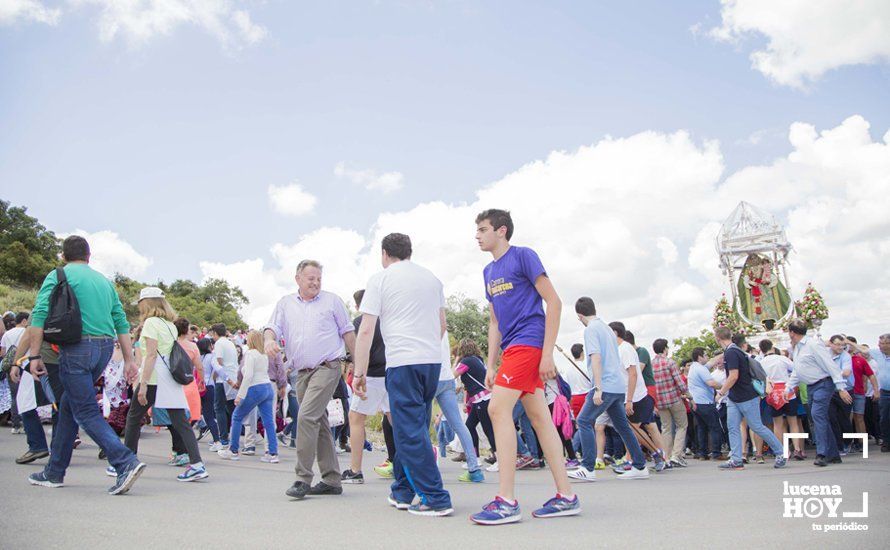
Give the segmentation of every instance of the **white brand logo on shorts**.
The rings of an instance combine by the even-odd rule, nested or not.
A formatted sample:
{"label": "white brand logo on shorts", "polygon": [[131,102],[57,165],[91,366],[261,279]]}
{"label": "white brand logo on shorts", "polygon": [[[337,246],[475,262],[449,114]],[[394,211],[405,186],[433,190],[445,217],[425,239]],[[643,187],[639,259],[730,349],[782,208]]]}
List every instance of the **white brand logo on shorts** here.
{"label": "white brand logo on shorts", "polygon": [[510,377],[505,374],[502,374],[503,378],[505,379],[508,384],[512,382],[510,381],[515,377]]}

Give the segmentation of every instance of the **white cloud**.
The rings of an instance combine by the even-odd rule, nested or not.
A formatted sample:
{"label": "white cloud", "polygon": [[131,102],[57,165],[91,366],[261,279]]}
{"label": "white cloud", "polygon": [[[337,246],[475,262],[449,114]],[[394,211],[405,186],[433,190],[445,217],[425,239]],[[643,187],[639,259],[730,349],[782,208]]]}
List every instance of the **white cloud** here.
{"label": "white cloud", "polygon": [[[105,230],[91,233],[77,228],[72,234],[84,237],[89,242],[91,253],[90,264],[93,268],[111,278],[117,272],[129,277],[137,278],[151,265],[152,260],[136,251],[133,246],[123,239],[116,232]],[[61,234],[61,238],[67,237],[67,234]]]}
{"label": "white cloud", "polygon": [[301,185],[294,183],[292,184],[279,186],[275,185],[270,185],[267,190],[270,205],[274,211],[280,214],[292,216],[301,216],[312,212],[317,204],[317,198],[303,189]]}
{"label": "white cloud", "polygon": [[400,190],[403,186],[403,181],[404,177],[402,173],[393,171],[380,174],[376,171],[372,169],[357,170],[348,168],[344,162],[340,162],[335,166],[334,171],[335,176],[346,179],[356,184],[364,186],[367,190],[374,191],[379,191],[385,194]]}
{"label": "white cloud", "polygon": [[765,37],[767,41],[764,47],[753,52],[750,57],[754,68],[779,84],[800,88],[817,79],[830,70],[849,65],[878,63],[890,60],[890,3],[885,0],[859,0],[852,2],[832,0],[783,1],[765,0],[721,0],[722,26],[711,29],[710,36],[718,40],[738,44],[753,35]]}
{"label": "white cloud", "polygon": [[656,338],[694,334],[709,325],[715,301],[730,288],[719,267],[713,244],[720,225],[740,200],[750,201],[785,221],[794,248],[790,268],[792,294],[797,298],[810,280],[822,291],[832,312],[824,330],[851,333],[868,340],[889,329],[884,313],[890,305],[890,292],[882,275],[890,252],[890,220],[880,199],[890,188],[890,131],[881,143],[870,139],[868,122],[855,115],[832,129],[819,132],[808,124],[794,123],[788,135],[794,151],[766,165],[743,168],[723,180],[723,158],[715,142],[695,143],[683,130],[670,134],[645,132],[622,139],[608,138],[571,152],[553,152],[544,160],[532,162],[480,190],[472,204],[424,203],[405,211],[381,214],[367,235],[329,226],[307,234],[294,244],[276,244],[271,249],[278,266],[249,263],[201,265],[205,276],[221,276],[241,285],[252,303],[246,313],[252,324],[262,324],[279,296],[294,291],[293,270],[299,260],[311,256],[325,264],[324,286],[347,300],[379,267],[379,244],[383,236],[396,230],[412,236],[415,261],[432,269],[445,283],[447,292],[483,299],[482,268],[491,258],[479,251],[474,240],[474,215],[488,207],[510,208],[517,226],[513,243],[537,249],[564,303],[560,342],[568,347],[582,332],[573,312],[573,303],[580,295],[591,295],[606,320],[623,320],[646,346]]}
{"label": "white cloud", "polygon": [[235,7],[237,3],[231,0],[68,0],[75,8],[94,7],[99,9],[98,24],[100,39],[106,43],[120,37],[133,46],[139,46],[158,36],[169,35],[177,28],[184,25],[196,26],[216,38],[224,47],[235,49],[261,41],[266,36],[266,29],[252,22],[248,12]]}
{"label": "white cloud", "polygon": [[62,13],[60,9],[56,8],[48,8],[39,0],[2,0],[0,3],[0,25],[10,25],[20,22],[31,22],[44,23],[50,25],[57,25]]}

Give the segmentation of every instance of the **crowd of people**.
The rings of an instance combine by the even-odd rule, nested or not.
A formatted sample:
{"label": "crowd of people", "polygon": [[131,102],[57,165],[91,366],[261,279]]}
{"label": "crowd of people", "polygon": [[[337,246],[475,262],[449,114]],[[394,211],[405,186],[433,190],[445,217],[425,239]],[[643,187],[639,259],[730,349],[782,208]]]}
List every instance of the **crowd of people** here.
{"label": "crowd of people", "polygon": [[[837,465],[863,442],[843,434],[866,433],[890,453],[890,334],[882,335],[874,348],[841,333],[824,341],[798,319],[787,324],[788,349],[768,339],[752,341],[721,326],[714,331],[719,353],[698,346],[678,365],[665,338],[651,342],[652,356],[621,321],[604,322],[592,297],[577,297],[573,307],[585,336],[567,352],[556,344],[563,304],[535,250],[510,244],[514,226],[509,212],[491,209],[476,217],[477,244],[492,257],[483,274],[490,313],[486,346],[467,338],[452,341],[447,331],[443,285],[432,272],[412,261],[411,238],[395,232],[381,243],[381,270],[353,297],[360,316],[351,320],[342,298],[322,289],[323,266],[315,260],[300,261],[295,276],[298,292],[282,297],[263,328],[231,332],[223,323],[201,328],[176,314],[159,287],[143,287],[138,298],[139,324],[130,328],[113,283],[89,266],[90,246],[81,236],[68,237],[62,245],[64,266],[47,274],[32,311],[6,314],[0,346],[4,379],[0,384],[0,409],[17,433],[26,434],[27,451],[15,461],[21,465],[47,458],[46,467],[28,477],[30,484],[60,488],[82,431],[97,443],[113,482],[109,494],[128,493],[146,466],[138,457],[139,436],[146,424],[166,427],[171,437],[171,466],[181,466],[180,482],[208,480],[210,473],[200,446],[220,460],[238,461],[264,447],[260,462],[279,464],[281,448],[296,448],[296,479],[284,493],[294,499],[343,493],[343,484],[364,484],[363,451],[371,449],[365,424],[381,413],[387,460],[372,468],[378,476],[392,479],[388,504],[416,515],[443,516],[453,513],[451,494],[444,487],[438,461],[451,448],[464,467],[460,482],[483,483],[487,473],[498,476],[497,494],[469,519],[480,525],[516,523],[522,516],[515,489],[516,470],[548,468],[554,481],[555,496],[533,511],[533,518],[579,515],[582,504],[572,484],[595,481],[600,471],[611,469],[619,480],[639,480],[688,466],[690,460],[717,461],[721,470],[739,470],[770,458],[777,469],[807,458],[807,447],[815,448],[815,466]],[[78,319],[63,315],[63,293],[73,295]],[[810,434],[808,439],[795,438],[786,454],[782,437],[789,432]],[[76,323],[77,337],[62,341],[66,323]],[[350,451],[349,466],[341,470],[338,454]],[[565,355],[565,367],[557,370],[554,354]],[[49,444],[41,422],[53,424]],[[434,423],[438,441],[433,445],[429,429]]]}

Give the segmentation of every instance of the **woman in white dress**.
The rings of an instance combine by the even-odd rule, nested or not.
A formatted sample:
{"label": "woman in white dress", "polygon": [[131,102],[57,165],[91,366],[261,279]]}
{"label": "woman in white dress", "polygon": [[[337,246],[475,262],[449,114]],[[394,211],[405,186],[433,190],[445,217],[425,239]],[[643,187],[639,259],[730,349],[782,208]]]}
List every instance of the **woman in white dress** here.
{"label": "woman in white dress", "polygon": [[188,469],[176,478],[181,481],[192,481],[207,478],[208,474],[201,458],[197,441],[186,417],[188,405],[183,386],[175,381],[169,371],[170,355],[177,338],[177,329],[173,323],[176,314],[165,298],[162,289],[155,287],[146,287],[141,290],[138,305],[142,327],[139,341],[142,358],[137,385],[134,389],[135,397],[131,402],[125,432],[125,446],[137,453],[141,422],[150,406],[166,409],[171,422],[171,429],[177,433],[187,449],[190,463]]}

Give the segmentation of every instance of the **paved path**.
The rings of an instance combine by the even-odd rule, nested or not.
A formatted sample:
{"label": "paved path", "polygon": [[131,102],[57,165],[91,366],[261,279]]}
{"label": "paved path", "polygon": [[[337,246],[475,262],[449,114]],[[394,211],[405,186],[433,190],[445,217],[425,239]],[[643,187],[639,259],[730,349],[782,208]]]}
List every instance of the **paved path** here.
{"label": "paved path", "polygon": [[[553,495],[548,471],[519,472],[518,493],[526,517],[520,525],[485,527],[471,525],[466,518],[496,493],[496,474],[487,474],[486,484],[465,484],[455,481],[461,466],[447,459],[441,465],[455,504],[455,516],[447,518],[415,517],[387,506],[388,482],[377,478],[369,466],[383,459],[376,451],[365,462],[366,485],[347,486],[343,496],[290,501],[283,493],[293,480],[294,452],[283,451],[284,462],[277,465],[261,464],[258,457],[245,457],[239,462],[225,462],[207,452],[205,457],[211,477],[206,482],[182,483],[174,479],[179,470],[165,465],[170,442],[167,433],[144,432],[140,456],[149,466],[129,495],[114,497],[104,494],[111,481],[103,472],[105,463],[97,460],[97,447],[88,439],[76,452],[63,489],[48,489],[29,485],[25,477],[46,462],[17,466],[13,459],[25,450],[25,438],[3,428],[0,439],[0,549],[83,548],[89,549],[254,548],[440,548],[581,548],[622,546],[626,548],[789,548],[887,548],[890,537],[890,455],[872,447],[869,460],[850,456],[843,465],[820,469],[807,462],[795,462],[786,470],[775,470],[769,465],[754,465],[742,472],[719,472],[713,462],[692,462],[689,468],[655,475],[648,481],[621,481],[605,472],[597,483],[576,485],[585,510],[580,517],[537,520],[530,517],[531,509]],[[870,517],[862,519],[829,519],[783,518],[783,481],[798,484],[838,484],[844,494],[840,512],[860,509],[863,490],[869,492]],[[854,522],[869,526],[867,531],[814,533],[812,524]],[[344,454],[340,466],[348,466]]]}

